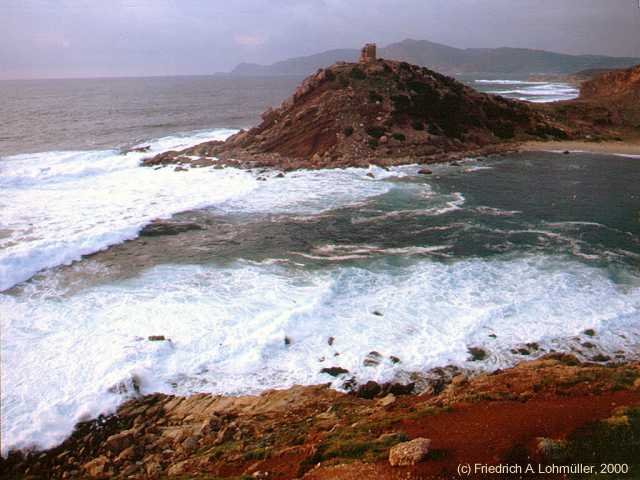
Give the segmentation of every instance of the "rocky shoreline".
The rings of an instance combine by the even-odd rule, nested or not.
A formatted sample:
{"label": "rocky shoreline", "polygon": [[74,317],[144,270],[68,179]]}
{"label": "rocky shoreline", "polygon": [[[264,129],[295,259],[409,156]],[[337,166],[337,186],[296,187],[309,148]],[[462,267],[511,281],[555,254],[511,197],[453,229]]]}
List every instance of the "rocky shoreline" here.
{"label": "rocky shoreline", "polygon": [[[458,463],[517,464],[627,463],[637,474],[640,462],[637,439],[640,434],[640,363],[581,363],[572,355],[554,353],[503,371],[476,374],[454,369],[440,371],[415,394],[392,385],[369,385],[348,395],[322,385],[268,391],[258,396],[230,397],[202,394],[181,397],[159,394],[141,396],[131,389],[131,398],[113,415],[78,424],[73,434],[62,445],[47,451],[28,454],[14,452],[1,461],[2,478],[123,478],[144,479],[167,478],[231,478],[328,479],[373,478],[386,479],[453,478]],[[556,474],[542,478],[565,478]]]}

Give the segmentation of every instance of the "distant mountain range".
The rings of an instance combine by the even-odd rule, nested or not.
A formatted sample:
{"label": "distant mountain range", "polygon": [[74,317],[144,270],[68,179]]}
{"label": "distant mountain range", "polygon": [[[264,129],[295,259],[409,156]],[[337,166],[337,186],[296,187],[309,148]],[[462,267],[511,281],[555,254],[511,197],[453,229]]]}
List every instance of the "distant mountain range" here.
{"label": "distant mountain range", "polygon": [[[570,55],[538,50],[518,48],[477,48],[461,49],[423,40],[414,40],[408,39],[379,49],[378,55],[383,58],[403,61],[427,67],[450,75],[475,73],[516,75],[539,74],[569,74],[588,69],[605,69],[626,68],[640,63],[640,58],[599,56],[595,55]],[[276,76],[295,75],[306,76],[319,68],[328,66],[338,61],[354,62],[360,54],[358,49],[339,49],[308,56],[291,58],[268,65],[242,63],[235,67],[229,75],[238,76]]]}

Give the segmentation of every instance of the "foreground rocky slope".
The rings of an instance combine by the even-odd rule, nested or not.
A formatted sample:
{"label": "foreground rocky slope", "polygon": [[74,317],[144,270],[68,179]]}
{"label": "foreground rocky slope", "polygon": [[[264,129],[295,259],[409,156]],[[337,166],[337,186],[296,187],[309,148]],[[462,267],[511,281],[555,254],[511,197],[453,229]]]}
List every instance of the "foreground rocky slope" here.
{"label": "foreground rocky slope", "polygon": [[189,163],[195,165],[210,165],[213,157],[219,158],[222,164],[248,166],[276,166],[283,169],[364,166],[373,163],[384,165],[449,160],[458,154],[499,152],[504,149],[503,144],[517,140],[565,138],[568,134],[555,116],[535,109],[530,104],[481,93],[437,72],[403,62],[375,60],[367,63],[341,63],[321,70],[306,79],[293,95],[278,108],[265,112],[261,123],[248,131],[243,131],[222,142],[209,142],[178,152],[167,152],[145,161],[146,166],[173,163]]}
{"label": "foreground rocky slope", "polygon": [[[160,478],[401,479],[457,478],[457,464],[497,464],[505,462],[525,467],[529,462],[540,465],[581,463],[600,467],[600,463],[627,463],[631,474],[640,472],[640,364],[616,365],[581,364],[570,355],[554,354],[507,370],[473,376],[461,372],[449,380],[445,374],[427,386],[421,394],[407,395],[379,392],[377,396],[339,393],[324,386],[301,387],[266,392],[256,397],[224,397],[200,394],[185,398],[159,394],[137,397],[122,405],[115,415],[79,424],[71,438],[55,449],[25,457],[15,453],[1,463],[2,478]],[[545,475],[533,474],[531,478],[567,478],[549,469]],[[480,472],[470,478],[484,478]],[[584,478],[589,475],[575,475],[571,478]]]}

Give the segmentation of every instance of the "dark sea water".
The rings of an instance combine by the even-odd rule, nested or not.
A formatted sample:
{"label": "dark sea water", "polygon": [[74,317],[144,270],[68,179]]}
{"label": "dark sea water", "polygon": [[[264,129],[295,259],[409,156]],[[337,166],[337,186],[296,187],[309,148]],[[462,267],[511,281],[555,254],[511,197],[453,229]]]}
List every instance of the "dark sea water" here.
{"label": "dark sea water", "polygon": [[260,113],[270,106],[276,105],[286,98],[300,81],[300,77],[266,78],[229,78],[205,76],[188,77],[167,77],[10,81],[0,81],[0,156],[57,150],[83,150],[122,147],[173,134],[216,128],[245,128],[258,122]]}
{"label": "dark sea water", "polygon": [[[0,170],[0,305],[2,454],[10,448],[47,447],[63,441],[78,420],[113,411],[126,397],[110,387],[138,379],[143,392],[244,394],[293,385],[331,382],[339,389],[344,381],[320,372],[323,367],[340,366],[360,381],[408,380],[413,374],[448,364],[492,371],[552,351],[568,351],[583,359],[608,358],[612,361],[638,357],[640,340],[640,159],[628,156],[535,152],[496,158],[468,158],[459,165],[435,165],[432,175],[419,175],[419,166],[290,172],[281,178],[274,172],[208,168],[180,171],[139,167],[144,156],[229,136],[239,127],[254,124],[265,106],[278,103],[291,91],[296,79],[231,79],[191,78],[1,83],[3,122]],[[139,236],[144,226],[158,218],[198,224],[199,229],[172,236]],[[366,366],[362,360],[374,349],[383,356],[379,366]],[[469,357],[469,347],[483,348],[488,356],[478,363]],[[150,145],[150,153],[120,151],[130,145]],[[504,90],[506,83],[492,80],[482,88]],[[149,335],[165,335],[172,342],[148,342]],[[517,89],[538,88],[540,84],[511,83]]]}

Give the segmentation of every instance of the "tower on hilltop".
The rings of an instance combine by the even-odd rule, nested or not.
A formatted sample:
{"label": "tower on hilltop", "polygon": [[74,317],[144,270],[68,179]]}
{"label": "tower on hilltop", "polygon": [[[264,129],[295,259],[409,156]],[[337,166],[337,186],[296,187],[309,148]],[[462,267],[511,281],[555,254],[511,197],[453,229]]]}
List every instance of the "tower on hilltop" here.
{"label": "tower on hilltop", "polygon": [[376,61],[376,43],[367,43],[361,50],[359,62],[362,63],[371,63]]}

